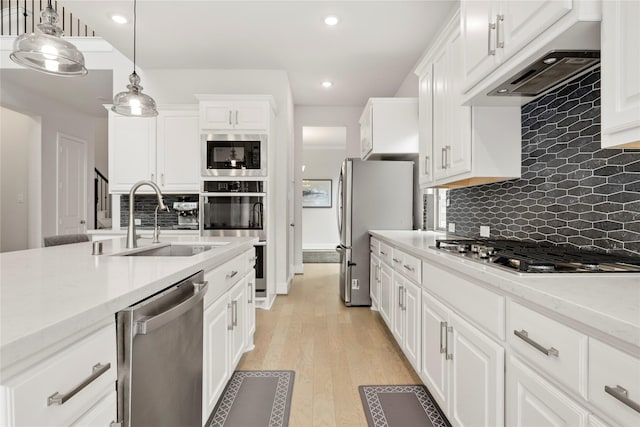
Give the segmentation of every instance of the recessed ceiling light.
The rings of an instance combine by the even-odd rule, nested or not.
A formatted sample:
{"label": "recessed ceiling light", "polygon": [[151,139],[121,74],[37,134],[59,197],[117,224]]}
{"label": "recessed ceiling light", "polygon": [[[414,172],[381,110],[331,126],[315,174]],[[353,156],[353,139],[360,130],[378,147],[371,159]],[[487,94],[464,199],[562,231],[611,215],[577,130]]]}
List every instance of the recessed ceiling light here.
{"label": "recessed ceiling light", "polygon": [[555,63],[557,60],[557,58],[553,57],[551,57],[544,60],[542,61],[546,64],[549,65]]}
{"label": "recessed ceiling light", "polygon": [[325,25],[334,26],[338,24],[339,23],[339,19],[338,17],[333,15],[330,15],[324,18]]}
{"label": "recessed ceiling light", "polygon": [[333,86],[333,83],[330,81],[324,81],[323,80],[322,85],[325,88],[329,88]]}
{"label": "recessed ceiling light", "polygon": [[113,21],[119,24],[124,24],[128,22],[128,20],[124,17],[120,15],[112,15],[112,17],[111,17]]}
{"label": "recessed ceiling light", "polygon": [[507,91],[507,89],[503,88],[501,89],[500,90],[499,88],[498,93],[506,93]]}

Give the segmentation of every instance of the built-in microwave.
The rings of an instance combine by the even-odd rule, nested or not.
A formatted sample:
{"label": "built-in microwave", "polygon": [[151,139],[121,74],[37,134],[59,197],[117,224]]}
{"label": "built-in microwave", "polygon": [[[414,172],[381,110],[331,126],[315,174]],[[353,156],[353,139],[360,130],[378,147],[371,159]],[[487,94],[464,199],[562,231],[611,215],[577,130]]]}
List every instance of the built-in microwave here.
{"label": "built-in microwave", "polygon": [[255,134],[203,134],[201,155],[202,163],[201,171],[203,177],[214,176],[267,176],[267,135]]}

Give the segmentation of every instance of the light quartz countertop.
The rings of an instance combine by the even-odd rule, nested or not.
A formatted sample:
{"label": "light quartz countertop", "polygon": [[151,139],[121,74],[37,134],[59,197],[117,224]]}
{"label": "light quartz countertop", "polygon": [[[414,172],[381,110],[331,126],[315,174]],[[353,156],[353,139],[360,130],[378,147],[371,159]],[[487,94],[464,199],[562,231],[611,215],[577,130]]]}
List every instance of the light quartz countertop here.
{"label": "light quartz countertop", "polygon": [[[92,256],[92,242],[81,243],[4,253],[0,254],[0,367],[4,368],[68,337],[97,322],[102,321],[118,311],[163,289],[201,270],[214,268],[251,248],[258,242],[258,238],[238,237],[161,236],[162,245],[169,243],[182,244],[193,243],[212,244],[219,243],[210,250],[188,257],[149,257],[111,256],[115,254],[136,250],[126,249],[125,238],[116,238],[102,241],[103,255]],[[138,249],[151,246],[151,239],[138,239]]]}
{"label": "light quartz countertop", "polygon": [[[127,227],[123,227],[119,229],[100,229],[88,230],[87,234],[91,236],[118,236],[127,234]],[[199,236],[200,232],[198,229],[193,230],[191,229],[160,229],[160,236],[190,235]],[[136,230],[136,234],[144,236],[153,234],[153,228],[142,228],[141,226],[137,226]]]}
{"label": "light quartz countertop", "polygon": [[[456,271],[467,276],[471,282],[479,282],[515,297],[535,304],[588,327],[617,341],[635,346],[637,352],[640,347],[640,274],[632,273],[521,273],[508,271],[433,249],[436,239],[448,238],[444,233],[417,231],[369,231],[373,236],[391,243],[395,246],[425,260]],[[423,277],[424,282],[429,277]]]}

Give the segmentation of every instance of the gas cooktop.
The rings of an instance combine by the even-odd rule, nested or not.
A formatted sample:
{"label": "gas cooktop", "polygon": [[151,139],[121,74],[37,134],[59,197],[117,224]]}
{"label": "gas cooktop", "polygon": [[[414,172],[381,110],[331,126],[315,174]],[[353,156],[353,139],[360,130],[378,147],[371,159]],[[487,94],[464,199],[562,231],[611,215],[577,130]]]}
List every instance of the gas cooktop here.
{"label": "gas cooktop", "polygon": [[436,249],[449,252],[462,257],[509,270],[524,273],[612,273],[633,272],[640,273],[640,257],[624,256],[586,250],[582,250],[566,246],[530,241],[479,239],[467,239],[443,240],[437,239],[436,244]]}

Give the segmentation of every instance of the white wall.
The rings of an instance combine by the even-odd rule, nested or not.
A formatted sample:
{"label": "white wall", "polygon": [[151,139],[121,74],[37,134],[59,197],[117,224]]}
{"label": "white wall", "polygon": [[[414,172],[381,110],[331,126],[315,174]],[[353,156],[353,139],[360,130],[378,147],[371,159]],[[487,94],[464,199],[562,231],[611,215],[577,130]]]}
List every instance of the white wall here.
{"label": "white wall", "polygon": [[0,252],[29,249],[30,166],[31,145],[35,136],[39,142],[39,122],[31,117],[0,106],[0,213]]}
{"label": "white wall", "polygon": [[[70,108],[41,94],[32,92],[27,88],[17,85],[1,84],[1,105],[24,114],[41,117],[41,207],[42,227],[41,236],[44,237],[57,234],[56,225],[56,207],[57,155],[56,151],[57,137],[58,132],[87,141],[87,170],[92,172],[94,165],[95,118]],[[88,224],[93,224],[93,174],[89,173],[87,179],[88,192],[87,199]]]}
{"label": "white wall", "polygon": [[[95,133],[95,153],[94,158],[95,164],[95,168],[99,170],[102,174],[108,178],[108,116],[103,118],[96,118],[94,123]],[[93,177],[93,171],[89,170],[90,173]]]}
{"label": "white wall", "polygon": [[302,208],[302,249],[334,249],[339,243],[339,236],[337,227],[336,200],[337,188],[341,165],[346,155],[346,148],[314,148],[303,147],[303,162],[305,169],[302,175],[303,179],[332,179],[332,208]]}

